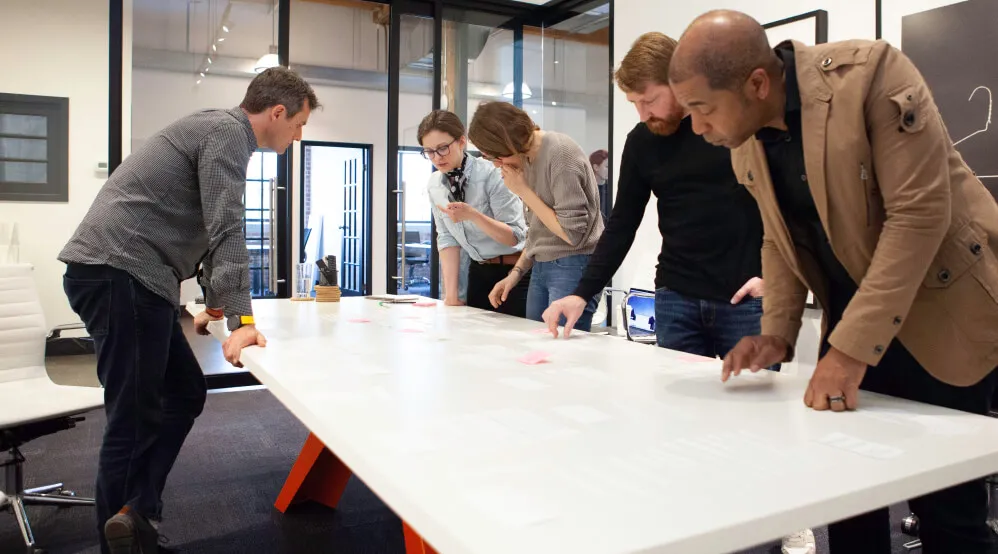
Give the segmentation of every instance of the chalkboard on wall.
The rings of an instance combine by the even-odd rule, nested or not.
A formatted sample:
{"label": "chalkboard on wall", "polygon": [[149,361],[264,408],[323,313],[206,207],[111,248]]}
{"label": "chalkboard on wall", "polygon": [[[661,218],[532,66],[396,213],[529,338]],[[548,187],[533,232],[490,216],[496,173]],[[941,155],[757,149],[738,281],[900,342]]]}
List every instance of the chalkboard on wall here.
{"label": "chalkboard on wall", "polygon": [[902,17],[902,49],[923,75],[932,92],[951,137],[963,158],[992,194],[998,200],[998,129],[991,123],[993,98],[998,92],[998,27],[998,3],[994,0],[970,0]]}

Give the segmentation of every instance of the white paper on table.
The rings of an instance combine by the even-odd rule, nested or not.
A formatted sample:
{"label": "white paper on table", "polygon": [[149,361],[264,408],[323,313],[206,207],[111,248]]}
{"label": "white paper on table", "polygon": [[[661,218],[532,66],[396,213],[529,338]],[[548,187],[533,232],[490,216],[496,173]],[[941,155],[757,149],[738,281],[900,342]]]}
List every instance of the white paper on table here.
{"label": "white paper on table", "polygon": [[503,384],[510,387],[528,391],[537,391],[549,388],[548,384],[524,377],[509,377],[505,378],[499,379],[499,383]]}
{"label": "white paper on table", "polygon": [[543,417],[525,410],[515,409],[505,409],[486,412],[482,414],[529,440],[549,440],[577,434],[579,432],[550,418]]}
{"label": "white paper on table", "polygon": [[872,442],[839,432],[833,432],[821,438],[816,441],[822,444],[848,451],[871,458],[882,459],[887,459],[897,457],[905,452],[901,449],[893,446]]}
{"label": "white paper on table", "polygon": [[566,405],[557,407],[551,409],[551,411],[562,417],[581,424],[593,424],[602,422],[611,419],[609,415],[591,406],[579,405]]}
{"label": "white paper on table", "polygon": [[550,503],[544,501],[535,495],[515,490],[505,485],[487,485],[468,488],[464,494],[466,501],[495,521],[512,528],[520,528],[538,524],[557,518],[558,510]]}

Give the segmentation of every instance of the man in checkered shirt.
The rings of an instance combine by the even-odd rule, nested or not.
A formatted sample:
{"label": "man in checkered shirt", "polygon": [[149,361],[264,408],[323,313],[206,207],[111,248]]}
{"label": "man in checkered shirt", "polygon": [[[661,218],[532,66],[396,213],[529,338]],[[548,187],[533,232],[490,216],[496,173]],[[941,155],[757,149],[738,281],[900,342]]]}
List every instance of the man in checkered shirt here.
{"label": "man in checkered shirt", "polygon": [[226,318],[231,334],[222,346],[226,360],[238,366],[241,349],[249,345],[266,346],[252,319],[248,256],[244,234],[244,198],[248,161],[258,147],[283,152],[300,136],[312,109],[320,107],[313,89],[291,70],[279,67],[266,70],[253,79],[240,106],[229,110],[206,110],[187,116],[160,131],[116,168],[59,258],[68,265],[63,284],[70,303],[94,340],[98,361],[98,374],[105,391],[107,423],[100,455],[95,497],[103,554],[156,554],[159,536],[152,522],[161,519],[161,496],[168,474],[196,417],[201,413],[207,395],[203,374],[179,324],[180,283],[202,268],[207,310],[195,318],[195,329],[206,335],[208,321]]}

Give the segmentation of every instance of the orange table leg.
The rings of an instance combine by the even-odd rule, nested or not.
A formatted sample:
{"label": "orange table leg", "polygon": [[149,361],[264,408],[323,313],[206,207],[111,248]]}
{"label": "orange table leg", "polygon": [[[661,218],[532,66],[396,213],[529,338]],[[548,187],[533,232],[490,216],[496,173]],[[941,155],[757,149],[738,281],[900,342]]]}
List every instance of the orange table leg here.
{"label": "orange table leg", "polygon": [[310,433],[275,503],[277,510],[284,514],[291,504],[311,500],[332,508],[336,508],[352,473],[315,435]]}
{"label": "orange table leg", "polygon": [[420,535],[406,523],[403,520],[403,531],[406,550],[406,554],[439,554],[429,544],[424,541]]}
{"label": "orange table leg", "polygon": [[[314,435],[310,433],[275,503],[277,510],[283,513],[293,504],[309,500],[315,501],[334,509],[337,505],[353,472]],[[403,521],[404,540],[407,554],[439,554],[428,544],[407,524]]]}

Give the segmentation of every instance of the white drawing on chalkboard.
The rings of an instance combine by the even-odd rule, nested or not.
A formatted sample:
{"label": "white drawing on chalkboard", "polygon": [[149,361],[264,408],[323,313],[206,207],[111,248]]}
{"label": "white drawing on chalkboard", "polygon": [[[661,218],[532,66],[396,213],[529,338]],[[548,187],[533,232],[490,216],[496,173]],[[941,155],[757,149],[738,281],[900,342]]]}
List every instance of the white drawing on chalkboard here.
{"label": "white drawing on chalkboard", "polygon": [[[977,86],[972,92],[968,100],[968,102],[972,100],[977,91],[982,89],[986,91],[988,95],[988,111],[986,123],[984,128],[976,131],[954,143],[954,147],[978,134],[988,131],[992,120],[992,106],[993,100],[992,91],[987,86]],[[987,179],[998,178],[998,175],[977,175],[978,179]]]}
{"label": "white drawing on chalkboard", "polygon": [[986,123],[984,129],[978,130],[958,141],[954,142],[954,146],[959,144],[978,134],[988,131],[992,120],[992,93],[989,87],[983,86],[977,86],[972,92],[968,100],[968,102],[972,100],[976,92],[982,89],[988,92],[988,110]]}

